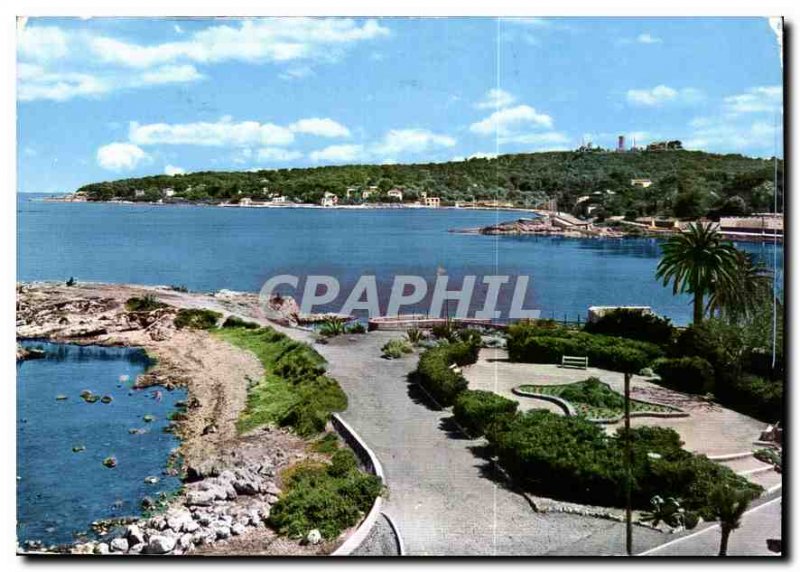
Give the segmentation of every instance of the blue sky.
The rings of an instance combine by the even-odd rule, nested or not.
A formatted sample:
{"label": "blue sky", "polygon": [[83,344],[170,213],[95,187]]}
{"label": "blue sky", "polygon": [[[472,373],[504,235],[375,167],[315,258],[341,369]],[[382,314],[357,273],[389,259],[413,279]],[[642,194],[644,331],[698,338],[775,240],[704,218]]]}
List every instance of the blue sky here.
{"label": "blue sky", "polygon": [[775,125],[780,123],[782,84],[778,43],[767,19],[747,18],[708,19],[650,18],[489,19],[485,18],[419,19],[286,19],[235,20],[105,19],[32,19],[18,30],[18,189],[23,192],[68,192],[88,182],[125,177],[204,170],[239,170],[336,164],[446,161],[500,153],[571,149],[586,141],[612,147],[620,133],[640,145],[653,140],[681,139],[688,148],[769,157],[775,153]]}

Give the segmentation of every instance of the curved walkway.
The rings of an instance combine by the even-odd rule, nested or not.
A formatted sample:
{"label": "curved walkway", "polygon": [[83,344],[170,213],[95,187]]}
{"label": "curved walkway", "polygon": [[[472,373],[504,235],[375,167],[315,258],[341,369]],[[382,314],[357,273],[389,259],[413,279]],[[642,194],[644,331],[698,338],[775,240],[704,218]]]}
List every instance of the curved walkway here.
{"label": "curved walkway", "polygon": [[[389,339],[399,337],[398,333],[374,332],[361,336],[345,336],[315,347],[328,361],[330,374],[339,381],[349,397],[349,407],[342,415],[369,444],[383,464],[389,491],[384,509],[397,523],[409,555],[542,555],[563,546],[577,545],[581,540],[596,534],[623,538],[624,527],[618,523],[566,514],[537,514],[523,496],[506,488],[479,455],[483,441],[466,439],[451,422],[449,412],[436,410],[416,386],[408,383],[406,377],[416,366],[416,355],[390,361],[382,359],[380,348]],[[664,540],[662,534],[641,535],[641,550]]]}

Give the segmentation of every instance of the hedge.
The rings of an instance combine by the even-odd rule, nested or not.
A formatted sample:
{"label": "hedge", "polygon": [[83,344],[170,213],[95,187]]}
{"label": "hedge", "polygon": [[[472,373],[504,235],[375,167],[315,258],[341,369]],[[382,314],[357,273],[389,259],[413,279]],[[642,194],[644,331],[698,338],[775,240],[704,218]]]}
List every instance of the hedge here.
{"label": "hedge", "polygon": [[637,373],[663,355],[663,351],[656,345],[636,340],[570,331],[557,331],[552,335],[541,335],[540,328],[510,328],[507,347],[511,361],[534,363],[551,363],[560,364],[563,355],[589,357],[589,366],[625,372]]}
{"label": "hedge", "polygon": [[589,333],[617,336],[649,342],[661,346],[666,346],[671,342],[674,331],[669,319],[664,318],[651,313],[644,313],[638,310],[619,308],[606,313],[594,322],[589,322],[584,326],[584,330]]}
{"label": "hedge", "polygon": [[745,374],[729,384],[718,388],[715,396],[720,403],[736,411],[768,423],[774,423],[783,419],[783,380],[773,381],[749,374]]}
{"label": "hedge", "polygon": [[706,394],[714,391],[714,369],[708,361],[700,357],[668,358],[657,359],[653,364],[653,369],[660,377],[663,385],[681,391],[698,394]]}
{"label": "hedge", "polygon": [[425,351],[420,357],[415,374],[416,380],[443,406],[451,406],[459,394],[467,389],[468,382],[461,373],[453,370],[452,365],[463,366],[476,362],[480,346],[472,341],[465,342],[447,343]]}
{"label": "hedge", "polygon": [[474,436],[479,436],[484,433],[488,425],[496,421],[499,416],[513,414],[517,411],[518,403],[489,391],[475,390],[466,390],[457,396],[453,410],[456,421]]}
{"label": "hedge", "polygon": [[[487,435],[493,453],[497,455],[499,463],[525,488],[534,493],[575,502],[604,506],[624,507],[626,486],[625,433],[621,430],[611,437],[599,426],[579,417],[565,417],[542,410],[533,410],[496,425]],[[685,509],[699,512],[705,518],[711,518],[709,495],[715,485],[723,483],[745,490],[755,496],[763,490],[727,468],[706,458],[683,450],[679,437],[673,429],[653,427],[631,428],[632,452],[632,501],[635,508],[648,509],[653,495],[680,497]]]}

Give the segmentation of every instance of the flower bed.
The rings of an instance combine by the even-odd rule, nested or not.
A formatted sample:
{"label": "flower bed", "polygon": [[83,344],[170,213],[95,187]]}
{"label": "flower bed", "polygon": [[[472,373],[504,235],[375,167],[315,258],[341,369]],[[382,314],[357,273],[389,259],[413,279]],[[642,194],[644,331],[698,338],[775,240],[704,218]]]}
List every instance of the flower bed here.
{"label": "flower bed", "polygon": [[[515,388],[515,393],[525,396],[534,397],[544,396],[557,398],[569,404],[575,415],[599,422],[612,422],[621,418],[624,413],[624,397],[605,383],[596,378],[590,378],[583,381],[568,384],[556,385],[540,385],[526,384]],[[680,409],[672,406],[631,399],[631,414],[635,416],[686,416]]]}

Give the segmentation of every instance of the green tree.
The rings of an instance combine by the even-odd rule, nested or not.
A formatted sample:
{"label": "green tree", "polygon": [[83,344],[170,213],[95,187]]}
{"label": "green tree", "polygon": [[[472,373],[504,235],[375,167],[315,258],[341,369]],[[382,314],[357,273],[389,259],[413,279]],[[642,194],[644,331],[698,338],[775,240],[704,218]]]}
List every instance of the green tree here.
{"label": "green tree", "polygon": [[693,323],[701,323],[705,313],[704,296],[712,292],[715,288],[720,289],[733,279],[733,275],[738,269],[738,258],[737,251],[731,243],[723,240],[716,226],[698,223],[689,225],[687,230],[671,238],[662,245],[662,257],[657,267],[656,278],[663,280],[664,287],[672,282],[674,294],[685,292],[693,294]]}
{"label": "green tree", "polygon": [[720,522],[721,535],[719,556],[726,556],[731,533],[741,526],[741,520],[754,496],[748,491],[732,487],[728,485],[717,485],[710,493],[709,500],[715,519]]}
{"label": "green tree", "polygon": [[733,322],[751,317],[764,301],[771,299],[772,274],[765,266],[757,261],[754,255],[736,250],[736,267],[729,280],[723,280],[712,285],[707,309],[711,315],[716,314]]}

